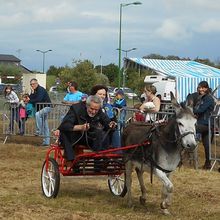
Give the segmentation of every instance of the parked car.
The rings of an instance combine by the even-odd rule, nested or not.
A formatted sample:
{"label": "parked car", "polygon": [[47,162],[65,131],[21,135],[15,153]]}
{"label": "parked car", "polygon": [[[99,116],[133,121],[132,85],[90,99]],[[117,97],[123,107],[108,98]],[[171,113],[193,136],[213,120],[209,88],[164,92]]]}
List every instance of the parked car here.
{"label": "parked car", "polygon": [[[119,89],[122,89],[125,95],[126,96],[130,99],[133,99],[138,97],[136,93],[134,93],[134,92],[131,88],[125,87],[123,87]],[[114,94],[117,92],[118,88],[116,87],[114,90]]]}
{"label": "parked car", "polygon": [[52,86],[51,88],[50,86],[49,92],[54,93],[58,93],[57,86]]}

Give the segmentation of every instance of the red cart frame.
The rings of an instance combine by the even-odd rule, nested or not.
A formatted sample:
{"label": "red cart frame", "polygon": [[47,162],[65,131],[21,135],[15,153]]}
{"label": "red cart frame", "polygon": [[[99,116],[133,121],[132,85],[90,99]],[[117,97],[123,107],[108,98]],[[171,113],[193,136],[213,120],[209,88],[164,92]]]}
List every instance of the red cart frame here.
{"label": "red cart frame", "polygon": [[45,160],[42,167],[41,178],[41,185],[43,193],[47,198],[54,198],[58,195],[60,183],[60,173],[64,176],[108,176],[108,184],[110,191],[113,195],[120,196],[124,197],[127,191],[125,183],[125,166],[122,153],[124,150],[133,149],[137,148],[137,147],[150,144],[151,143],[148,141],[142,144],[138,144],[117,148],[113,148],[101,151],[94,152],[86,146],[81,145],[75,146],[75,154],[76,156],[71,165],[67,165],[66,160],[64,156],[64,149],[58,144],[51,144],[51,145],[47,152]]}

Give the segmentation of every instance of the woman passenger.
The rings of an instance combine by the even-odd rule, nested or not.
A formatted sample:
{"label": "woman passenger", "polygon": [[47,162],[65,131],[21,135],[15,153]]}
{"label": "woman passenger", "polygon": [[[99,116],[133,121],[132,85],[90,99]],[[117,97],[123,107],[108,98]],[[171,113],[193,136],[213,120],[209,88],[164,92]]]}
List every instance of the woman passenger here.
{"label": "woman passenger", "polygon": [[155,86],[151,85],[149,86],[145,86],[145,90],[144,90],[146,95],[147,101],[148,102],[144,102],[140,107],[140,110],[144,112],[145,113],[147,113],[146,117],[146,121],[155,121],[156,119],[156,114],[160,109],[160,107],[161,103],[159,98],[155,95],[157,91]]}
{"label": "woman passenger", "polygon": [[[116,123],[116,118],[113,109],[112,105],[109,103],[108,102],[108,89],[106,86],[102,85],[95,85],[91,90],[90,95],[96,95],[100,97],[103,101],[103,107],[102,109],[110,119]],[[103,140],[104,142],[105,147],[108,148],[110,144],[111,145],[114,147],[118,147],[121,145],[120,141],[120,137],[117,133],[117,130],[114,131],[114,130],[109,133],[110,134],[104,133],[102,138],[104,137],[105,140]]]}

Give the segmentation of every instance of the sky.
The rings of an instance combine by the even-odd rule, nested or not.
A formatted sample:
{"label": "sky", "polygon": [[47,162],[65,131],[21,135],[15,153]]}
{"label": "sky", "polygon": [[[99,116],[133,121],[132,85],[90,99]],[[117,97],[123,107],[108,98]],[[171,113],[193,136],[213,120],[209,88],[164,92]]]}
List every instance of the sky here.
{"label": "sky", "polygon": [[[43,71],[43,53],[35,51],[39,50],[43,51],[52,50],[52,51],[45,53],[45,71],[52,65],[57,67],[67,65],[71,66],[73,60],[79,60],[89,59],[96,65],[107,65],[111,63],[118,65],[119,32],[120,10],[120,4],[132,3],[136,1],[120,0],[29,0],[0,0],[0,54],[8,54],[13,55],[19,58],[24,66],[31,70]],[[220,0],[140,0],[141,5],[122,6],[121,33],[122,50],[128,50],[132,48],[138,48],[127,53],[128,57],[142,57],[154,53],[164,56],[171,55],[179,56],[180,58],[187,57],[193,59],[197,57],[202,58],[207,58],[214,62],[220,61],[220,12]],[[122,51],[122,58],[127,54]]]}

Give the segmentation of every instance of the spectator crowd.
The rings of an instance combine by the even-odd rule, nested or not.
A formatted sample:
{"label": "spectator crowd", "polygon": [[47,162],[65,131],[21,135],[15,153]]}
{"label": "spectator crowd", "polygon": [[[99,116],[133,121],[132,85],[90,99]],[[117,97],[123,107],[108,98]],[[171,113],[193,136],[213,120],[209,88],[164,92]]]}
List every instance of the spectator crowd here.
{"label": "spectator crowd", "polygon": [[[108,88],[103,85],[96,85],[92,87],[89,96],[78,89],[78,84],[73,81],[68,83],[67,93],[64,97],[62,103],[70,106],[69,110],[62,120],[55,133],[59,135],[61,143],[64,147],[67,160],[72,161],[74,158],[74,146],[79,143],[87,146],[96,151],[106,149],[110,147],[121,147],[121,139],[120,135],[125,124],[126,118],[126,109],[127,105],[124,93],[122,89],[118,89],[111,104],[108,94]],[[19,129],[19,135],[25,135],[25,126],[26,120],[30,117],[35,117],[36,129],[34,135],[44,137],[41,146],[50,146],[50,131],[48,121],[48,116],[52,110],[52,104],[47,91],[39,84],[37,79],[30,79],[30,85],[31,90],[30,95],[26,93],[22,95],[20,101],[18,96],[13,90],[11,86],[6,86],[4,92],[6,101],[10,106],[10,120],[7,134],[14,133],[15,127],[15,122],[17,122]],[[209,133],[209,119],[215,107],[215,102],[211,94],[211,90],[207,81],[201,81],[198,85],[197,90],[194,94],[189,94],[186,98],[194,101],[193,111],[197,119],[196,131],[201,138],[204,149],[205,156],[204,169],[210,169],[212,165],[210,159],[210,139],[209,135],[213,136],[213,132]],[[132,121],[153,122],[157,119],[157,114],[161,109],[161,96],[156,96],[157,90],[155,86],[151,85],[144,88],[144,92],[141,96],[140,104],[136,104],[134,107],[136,110],[132,117]],[[116,114],[118,110],[121,114]]]}

